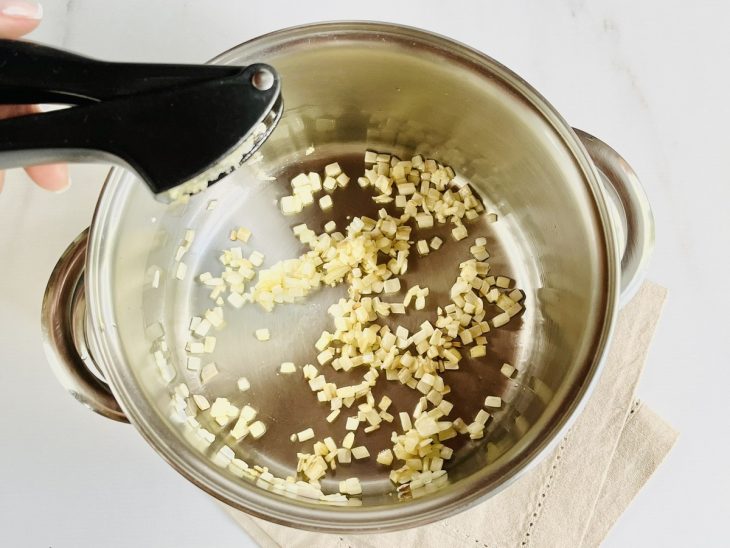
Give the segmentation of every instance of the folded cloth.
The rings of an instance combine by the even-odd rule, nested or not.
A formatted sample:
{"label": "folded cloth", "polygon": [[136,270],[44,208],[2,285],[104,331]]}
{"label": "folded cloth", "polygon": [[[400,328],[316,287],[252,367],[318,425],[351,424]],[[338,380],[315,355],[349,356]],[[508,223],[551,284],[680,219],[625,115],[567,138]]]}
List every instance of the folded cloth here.
{"label": "folded cloth", "polygon": [[263,547],[310,548],[408,547],[415,546],[419,548],[465,546],[481,548],[522,547],[574,547],[599,545],[618,518],[656,469],[674,444],[678,434],[634,397],[649,345],[666,296],[666,289],[647,281],[628,305],[620,312],[615,334],[602,375],[584,410],[558,446],[545,458],[511,486],[478,506],[442,521],[416,528],[392,533],[356,535],[335,535],[303,531],[274,524],[225,507],[232,517]]}

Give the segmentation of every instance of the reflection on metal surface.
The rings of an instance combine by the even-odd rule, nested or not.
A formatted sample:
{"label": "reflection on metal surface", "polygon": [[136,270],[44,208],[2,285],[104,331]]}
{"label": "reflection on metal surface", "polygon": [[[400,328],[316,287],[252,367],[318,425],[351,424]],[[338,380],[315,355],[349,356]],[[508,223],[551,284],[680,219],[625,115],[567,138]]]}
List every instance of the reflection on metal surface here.
{"label": "reflection on metal surface", "polygon": [[642,282],[653,250],[655,235],[655,226],[652,211],[643,188],[633,168],[611,147],[599,139],[581,130],[575,130],[603,177],[603,183],[608,196],[618,212],[618,229],[623,237],[618,240],[621,244],[621,303],[626,304],[635,294]]}
{"label": "reflection on metal surface", "polygon": [[85,321],[86,313],[83,282],[83,275],[88,233],[88,228],[73,242],[60,258],[48,282],[42,308],[42,327],[45,351],[54,372],[64,388],[70,392],[73,397],[96,413],[121,422],[129,422],[106,384],[102,379],[98,368],[92,360],[88,350],[85,332]]}

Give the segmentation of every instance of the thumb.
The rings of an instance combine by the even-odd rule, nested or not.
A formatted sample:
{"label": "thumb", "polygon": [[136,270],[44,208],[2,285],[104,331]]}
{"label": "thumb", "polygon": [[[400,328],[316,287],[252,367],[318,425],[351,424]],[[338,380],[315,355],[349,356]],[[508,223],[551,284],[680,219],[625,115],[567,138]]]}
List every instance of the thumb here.
{"label": "thumb", "polygon": [[34,30],[42,18],[43,13],[42,6],[38,3],[21,0],[0,0],[0,38],[15,39],[20,37]]}

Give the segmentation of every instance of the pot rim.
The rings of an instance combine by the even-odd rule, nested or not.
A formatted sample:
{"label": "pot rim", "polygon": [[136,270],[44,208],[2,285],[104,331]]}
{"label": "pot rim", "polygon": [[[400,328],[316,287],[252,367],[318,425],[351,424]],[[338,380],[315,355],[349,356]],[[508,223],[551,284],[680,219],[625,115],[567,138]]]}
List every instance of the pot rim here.
{"label": "pot rim", "polygon": [[263,519],[284,525],[323,532],[384,532],[427,524],[465,510],[502,491],[536,464],[558,444],[584,407],[598,380],[605,362],[606,350],[612,338],[618,307],[620,276],[616,238],[596,167],[573,129],[533,87],[509,69],[489,56],[459,42],[429,31],[391,23],[343,21],[308,24],[286,28],[256,37],[231,48],[212,59],[211,63],[220,62],[244,48],[269,48],[318,35],[384,35],[400,41],[416,41],[441,51],[479,71],[496,77],[506,86],[530,104],[554,130],[571,154],[592,196],[605,246],[604,255],[606,288],[605,309],[601,331],[594,336],[594,358],[585,372],[585,379],[562,414],[549,424],[550,428],[533,441],[531,451],[524,451],[507,474],[495,479],[483,473],[466,488],[456,483],[423,498],[409,501],[397,507],[327,507],[294,501],[227,476],[208,465],[193,450],[180,452],[177,437],[171,434],[164,420],[139,391],[130,391],[122,367],[108,365],[125,363],[121,342],[114,328],[112,295],[102,260],[105,236],[113,230],[120,211],[113,206],[129,192],[128,175],[120,168],[112,168],[102,190],[92,221],[86,261],[86,289],[89,308],[88,319],[98,360],[113,393],[130,421],[146,440],[169,464],[190,481],[209,494],[232,507]]}

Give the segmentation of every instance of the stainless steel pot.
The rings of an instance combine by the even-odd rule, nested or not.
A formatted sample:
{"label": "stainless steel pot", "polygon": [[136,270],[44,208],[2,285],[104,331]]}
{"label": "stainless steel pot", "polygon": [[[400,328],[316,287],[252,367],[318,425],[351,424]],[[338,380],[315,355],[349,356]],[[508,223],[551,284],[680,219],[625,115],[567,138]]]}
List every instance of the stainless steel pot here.
{"label": "stainless steel pot", "polygon": [[[281,73],[286,109],[279,127],[261,150],[263,160],[241,169],[184,207],[169,208],[154,200],[134,176],[118,168],[112,168],[99,200],[92,225],[63,255],[49,282],[42,312],[49,357],[61,381],[78,400],[106,417],[131,422],[160,455],[192,482],[230,506],[272,521],[301,528],[338,532],[384,531],[424,524],[463,510],[508,486],[559,439],[583,405],[600,372],[620,304],[630,298],[642,276],[653,241],[653,222],[646,198],[633,171],[621,157],[599,140],[573,128],[526,82],[491,58],[451,40],[415,29],[375,23],[331,23],[287,29],[243,43],[213,60],[221,64],[271,63]],[[288,227],[299,222],[322,223],[321,213],[305,212],[299,219],[282,218],[272,201],[285,193],[290,175],[337,159],[355,173],[365,149],[385,150],[404,156],[420,153],[450,165],[476,188],[490,211],[499,212],[499,223],[471,225],[469,236],[488,235],[494,266],[512,275],[526,294],[526,311],[518,325],[494,336],[487,365],[468,364],[449,378],[458,412],[474,413],[487,393],[502,394],[508,403],[492,420],[486,440],[461,445],[449,469],[449,481],[443,488],[420,498],[400,501],[387,480],[370,466],[354,462],[344,475],[360,475],[366,491],[360,506],[335,507],[273,493],[212,464],[209,451],[196,449],[183,428],[170,417],[170,388],[151,363],[148,326],[160,321],[173,352],[178,381],[185,380],[193,389],[242,401],[234,380],[244,373],[254,386],[248,395],[271,425],[263,439],[236,446],[242,457],[284,475],[296,463],[289,434],[311,425],[321,434],[344,435],[343,426],[328,426],[306,386],[273,373],[281,361],[311,361],[315,336],[329,325],[325,306],[339,295],[337,288],[320,291],[305,303],[265,313],[251,307],[232,314],[227,331],[220,334],[215,357],[223,372],[205,387],[184,366],[182,348],[189,318],[209,304],[193,281],[172,279],[173,255],[186,228],[194,227],[198,234],[186,260],[192,273],[211,269],[231,227],[243,224],[255,230],[252,244],[272,261],[299,253]],[[455,276],[449,266],[464,258],[465,248],[451,241],[435,270],[433,261],[413,268],[413,279],[437,289]],[[336,197],[335,217],[342,219],[367,203],[351,189]],[[503,360],[516,364],[519,374],[509,381],[497,373]],[[270,327],[273,341],[262,345],[251,336],[254,328]],[[382,429],[367,442],[372,448],[385,447],[390,430]],[[151,268],[165,271],[161,288],[150,287]],[[410,396],[397,395],[396,408],[410,409]],[[205,208],[212,198],[220,204],[212,213]]]}

